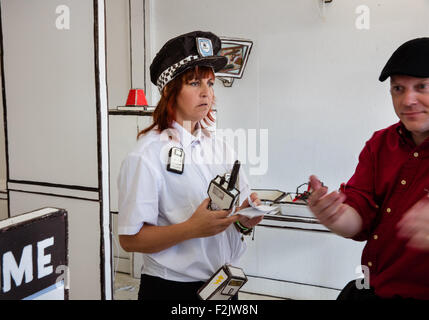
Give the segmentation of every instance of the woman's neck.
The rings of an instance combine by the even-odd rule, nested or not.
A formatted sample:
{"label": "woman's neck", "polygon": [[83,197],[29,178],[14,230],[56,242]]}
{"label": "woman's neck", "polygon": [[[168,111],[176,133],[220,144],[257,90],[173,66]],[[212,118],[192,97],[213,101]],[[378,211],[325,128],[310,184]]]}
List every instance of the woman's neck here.
{"label": "woman's neck", "polygon": [[196,128],[198,121],[185,120],[181,119],[177,119],[176,122],[180,125],[187,131],[193,135],[196,130]]}

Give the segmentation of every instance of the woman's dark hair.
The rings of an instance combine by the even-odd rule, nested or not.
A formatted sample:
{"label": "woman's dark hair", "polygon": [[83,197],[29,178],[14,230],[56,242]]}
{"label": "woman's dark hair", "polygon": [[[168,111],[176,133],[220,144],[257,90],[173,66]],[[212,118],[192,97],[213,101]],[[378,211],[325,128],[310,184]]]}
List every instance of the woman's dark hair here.
{"label": "woman's dark hair", "polygon": [[164,88],[161,94],[161,97],[153,113],[153,123],[148,127],[138,133],[137,138],[147,133],[157,126],[157,131],[161,132],[168,128],[172,128],[172,124],[175,119],[176,100],[183,86],[183,84],[194,79],[202,80],[201,79],[211,76],[215,77],[211,67],[197,66],[186,71],[169,82]]}

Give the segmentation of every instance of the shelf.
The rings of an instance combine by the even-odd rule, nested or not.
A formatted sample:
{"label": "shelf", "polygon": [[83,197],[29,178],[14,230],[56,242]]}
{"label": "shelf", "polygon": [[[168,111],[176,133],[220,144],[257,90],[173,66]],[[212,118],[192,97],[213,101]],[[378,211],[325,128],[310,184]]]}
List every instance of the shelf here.
{"label": "shelf", "polygon": [[[109,115],[129,115],[136,116],[134,115],[141,116],[152,116],[153,114],[153,110],[142,110],[141,108],[135,107],[122,107],[122,105],[118,111],[118,108],[113,109],[109,109]],[[149,108],[153,108],[155,107],[151,107]]]}

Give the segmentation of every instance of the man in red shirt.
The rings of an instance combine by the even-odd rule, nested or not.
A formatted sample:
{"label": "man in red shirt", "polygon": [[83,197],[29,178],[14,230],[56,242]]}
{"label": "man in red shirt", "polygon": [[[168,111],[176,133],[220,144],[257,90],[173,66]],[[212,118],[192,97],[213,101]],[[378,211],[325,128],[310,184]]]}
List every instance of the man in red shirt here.
{"label": "man in red shirt", "polygon": [[392,102],[396,113],[400,121],[396,124],[374,133],[361,152],[355,173],[341,192],[329,192],[314,175],[309,178],[313,191],[309,199],[309,207],[322,224],[341,236],[367,242],[362,255],[362,265],[368,267],[371,290],[360,289],[353,280],[343,289],[339,299],[355,299],[402,298],[429,299],[429,38],[419,38],[404,43],[393,54],[382,71],[379,80],[383,81],[390,77]]}

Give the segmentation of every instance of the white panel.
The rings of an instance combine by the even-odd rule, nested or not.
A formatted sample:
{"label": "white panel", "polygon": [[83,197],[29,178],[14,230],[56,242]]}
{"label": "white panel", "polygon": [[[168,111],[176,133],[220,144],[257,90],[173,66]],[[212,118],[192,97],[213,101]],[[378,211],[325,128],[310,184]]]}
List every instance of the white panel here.
{"label": "white panel", "polygon": [[141,253],[133,253],[132,256],[132,276],[137,279],[140,279],[142,271],[144,267],[143,254]]}
{"label": "white panel", "polygon": [[99,200],[99,193],[94,191],[76,190],[75,189],[63,188],[45,186],[28,184],[12,183],[8,183],[8,189],[17,191],[36,192],[53,195],[60,195],[95,200]]}
{"label": "white panel", "polygon": [[131,254],[123,250],[121,246],[120,247],[119,239],[117,233],[117,225],[118,215],[116,214],[112,214],[112,226],[114,241],[113,249],[114,253],[114,257],[118,257],[126,259],[130,259],[131,255]]}
{"label": "white panel", "polygon": [[117,271],[118,272],[124,273],[131,274],[131,266],[130,259],[124,258],[119,258],[115,257],[115,275]]}
{"label": "white panel", "polygon": [[[19,189],[27,193],[14,191],[10,201],[13,215],[26,208],[31,209],[46,202],[68,210],[71,216],[70,233],[71,299],[112,299],[111,265],[112,261],[110,237],[108,119],[105,54],[105,21],[104,0],[84,1],[75,0],[63,1],[50,0],[44,1],[16,1],[4,0],[2,4],[2,18],[7,106],[8,142],[10,177],[9,187]],[[85,201],[49,195],[47,193],[71,197],[85,198],[99,201]]]}
{"label": "white panel", "polygon": [[338,296],[341,290],[337,290],[301,284],[260,278],[248,277],[248,282],[242,287],[241,291],[250,293],[254,293],[276,297],[281,297],[281,298],[297,300],[335,300]]}
{"label": "white panel", "polygon": [[8,218],[8,201],[6,200],[0,200],[0,221]]}
{"label": "white panel", "polygon": [[[255,231],[255,240],[247,239],[248,249],[241,260],[240,264],[248,275],[250,275],[272,279],[325,287],[335,289],[342,289],[346,283],[360,276],[355,273],[356,267],[360,266],[360,258],[364,243],[354,241],[342,238],[332,233],[275,228],[258,226]],[[288,222],[283,224],[288,227]],[[302,224],[302,229],[307,224]]]}
{"label": "white panel", "polygon": [[96,39],[98,68],[96,72],[97,79],[96,80],[99,85],[98,91],[99,101],[99,110],[100,108],[99,119],[98,142],[100,146],[99,165],[99,169],[103,173],[100,178],[101,192],[101,217],[102,255],[103,279],[102,278],[105,288],[104,293],[102,298],[108,300],[113,299],[112,274],[113,253],[111,251],[111,238],[110,229],[111,221],[109,199],[109,142],[108,119],[107,86],[106,64],[105,29],[105,0],[96,0],[97,9],[96,14],[97,37]]}
{"label": "white panel", "polygon": [[60,14],[56,14],[56,7],[66,3],[59,0],[6,0],[2,3],[2,12],[6,93],[7,100],[10,179],[51,182],[68,185],[78,185],[98,188],[97,129],[96,114],[94,48],[94,21],[92,1],[66,1],[70,14],[70,30],[57,30],[56,21]]}
{"label": "white panel", "polygon": [[131,88],[130,62],[129,21],[128,1],[106,0],[106,25],[107,67],[109,104],[109,108],[113,108],[125,105],[129,89]]}
{"label": "white panel", "polygon": [[135,116],[109,115],[109,129],[110,161],[110,201],[111,211],[117,212],[118,210],[117,200],[118,196],[117,187],[117,179],[121,163],[125,157],[134,147],[137,141],[137,132],[149,126],[152,122],[152,116]]}
{"label": "white panel", "polygon": [[40,208],[47,207],[55,207],[65,209],[68,213],[69,243],[70,290],[70,299],[75,300],[85,300],[87,299],[96,300],[101,298],[100,253],[100,210],[99,203],[95,202],[61,198],[15,192],[10,192],[11,216],[14,216]]}
{"label": "white panel", "polygon": [[132,64],[132,86],[135,88],[140,88],[145,89],[145,51],[144,44],[145,46],[144,27],[144,0],[130,0],[131,4],[131,42]]}

